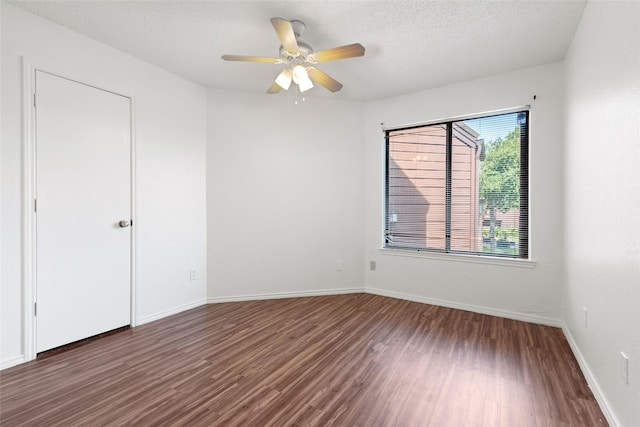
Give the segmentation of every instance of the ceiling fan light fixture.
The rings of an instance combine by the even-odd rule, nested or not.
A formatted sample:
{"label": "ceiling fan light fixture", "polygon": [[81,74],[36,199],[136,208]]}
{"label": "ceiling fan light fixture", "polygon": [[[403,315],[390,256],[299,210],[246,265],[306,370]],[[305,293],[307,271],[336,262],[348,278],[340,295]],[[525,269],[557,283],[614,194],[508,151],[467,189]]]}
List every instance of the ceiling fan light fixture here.
{"label": "ceiling fan light fixture", "polygon": [[307,77],[306,79],[303,79],[298,82],[297,81],[300,91],[300,92],[304,92],[314,87],[314,86],[311,80]]}
{"label": "ceiling fan light fixture", "polygon": [[293,67],[292,73],[293,81],[298,84],[305,80],[309,80],[309,77],[306,68],[302,65],[298,64]]}
{"label": "ceiling fan light fixture", "polygon": [[291,84],[292,78],[292,72],[290,68],[285,68],[278,76],[275,81],[282,89],[287,90],[288,90]]}
{"label": "ceiling fan light fixture", "polygon": [[295,83],[298,84],[300,92],[304,92],[314,87],[312,82],[309,77],[306,67],[300,64],[298,64],[293,67],[292,72],[292,78]]}

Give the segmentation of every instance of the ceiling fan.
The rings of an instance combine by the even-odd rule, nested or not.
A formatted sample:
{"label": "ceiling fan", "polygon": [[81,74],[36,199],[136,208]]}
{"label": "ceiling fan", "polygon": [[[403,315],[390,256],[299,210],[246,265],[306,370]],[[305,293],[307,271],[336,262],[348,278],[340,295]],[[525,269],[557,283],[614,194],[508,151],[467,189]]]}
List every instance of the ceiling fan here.
{"label": "ceiling fan", "polygon": [[356,43],[320,51],[315,53],[309,44],[299,41],[300,35],[305,28],[305,24],[297,20],[288,21],[277,17],[270,20],[282,44],[279,49],[279,58],[271,57],[236,55],[223,55],[222,59],[229,61],[236,61],[259,62],[279,64],[286,64],[285,68],[281,71],[267,91],[268,94],[274,94],[283,89],[288,90],[292,82],[296,84],[300,92],[304,92],[312,88],[314,82],[333,92],[339,91],[344,85],[314,66],[322,62],[363,56],[366,50],[361,44]]}

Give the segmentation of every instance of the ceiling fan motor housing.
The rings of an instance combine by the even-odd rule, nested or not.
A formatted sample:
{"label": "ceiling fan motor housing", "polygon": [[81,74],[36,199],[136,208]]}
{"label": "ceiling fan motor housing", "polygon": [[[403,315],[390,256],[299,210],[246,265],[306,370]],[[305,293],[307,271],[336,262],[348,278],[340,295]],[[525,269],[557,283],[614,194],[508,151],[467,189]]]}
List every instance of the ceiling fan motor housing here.
{"label": "ceiling fan motor housing", "polygon": [[279,49],[279,55],[282,60],[288,63],[295,62],[294,60],[298,59],[302,62],[312,62],[309,57],[313,52],[312,47],[306,43],[298,41],[297,43],[299,50],[297,53],[292,53],[288,51],[281,45]]}

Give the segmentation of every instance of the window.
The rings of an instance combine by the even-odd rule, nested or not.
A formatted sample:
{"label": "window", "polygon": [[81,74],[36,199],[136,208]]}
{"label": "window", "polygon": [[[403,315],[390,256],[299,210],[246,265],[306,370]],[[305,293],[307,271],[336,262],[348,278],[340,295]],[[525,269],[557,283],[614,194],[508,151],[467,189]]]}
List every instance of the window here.
{"label": "window", "polygon": [[528,111],[513,112],[390,130],[386,130],[385,219],[384,245],[388,248],[396,248],[528,259]]}

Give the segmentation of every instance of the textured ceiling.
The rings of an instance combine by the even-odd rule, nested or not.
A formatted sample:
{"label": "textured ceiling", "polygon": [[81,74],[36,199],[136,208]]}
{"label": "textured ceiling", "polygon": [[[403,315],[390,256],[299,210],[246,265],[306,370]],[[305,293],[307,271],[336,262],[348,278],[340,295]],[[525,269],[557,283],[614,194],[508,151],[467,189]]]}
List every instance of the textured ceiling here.
{"label": "textured ceiling", "polygon": [[188,1],[12,1],[15,5],[173,72],[206,87],[264,93],[283,65],[222,61],[222,54],[240,54],[278,57],[279,42],[269,20],[273,17],[302,20],[307,25],[301,39],[311,45],[316,51],[357,42],[366,46],[366,56],[321,64],[320,68],[344,84],[342,91],[332,94],[319,86],[312,90],[318,96],[352,100],[370,100],[416,91],[563,59],[578,24],[585,5],[583,1]]}

